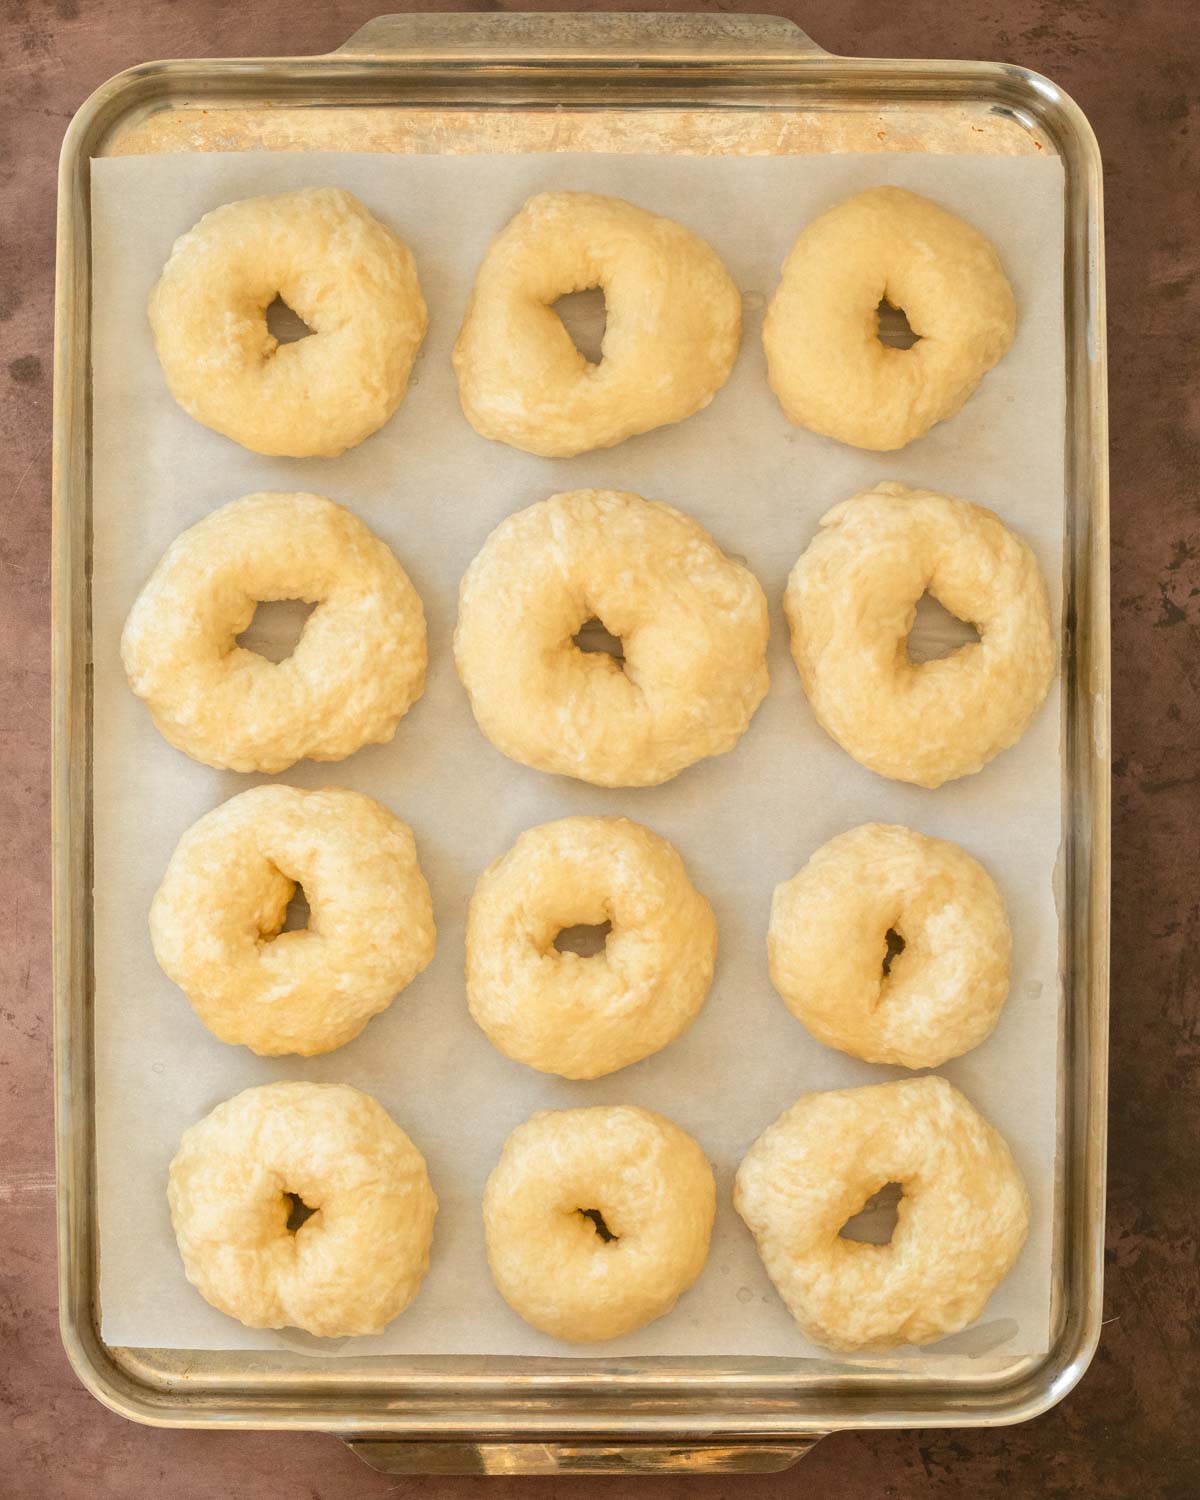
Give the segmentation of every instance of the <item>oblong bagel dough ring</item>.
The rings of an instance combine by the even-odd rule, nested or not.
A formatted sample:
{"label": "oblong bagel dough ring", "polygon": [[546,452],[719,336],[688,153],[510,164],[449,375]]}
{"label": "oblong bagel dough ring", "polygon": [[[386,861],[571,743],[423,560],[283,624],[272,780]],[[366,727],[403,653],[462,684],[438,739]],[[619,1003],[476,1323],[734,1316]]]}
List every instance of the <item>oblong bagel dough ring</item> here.
{"label": "oblong bagel dough ring", "polygon": [[[307,791],[275,784],[244,791],[203,816],[181,837],[150,908],[150,930],[155,956],[166,974],[184,990],[200,1018],[223,1042],[246,1045],[261,1055],[323,1053],[348,1042],[432,961],[436,936],[430,895],[410,829],[379,803],[356,791],[334,788]],[[281,931],[297,883],[302,886],[310,908],[309,924],[305,930]]]}
{"label": "oblong bagel dough ring", "polygon": [[[805,1095],[754,1142],[735,1175],[734,1206],[753,1234],[771,1280],[804,1334],[832,1350],[885,1350],[906,1344],[925,1344],[960,1330],[980,1316],[989,1296],[1015,1263],[1029,1231],[1029,1201],[1022,1177],[1003,1138],[946,1079],[930,1076],[898,1082]],[[839,1230],[884,1186],[894,1181],[903,1188],[892,1239],[883,1246],[842,1238]]]}
{"label": "oblong bagel dough ring", "polygon": [[[411,1303],[427,1270],[437,1203],[422,1154],[376,1100],[350,1086],[301,1082],[277,1082],[248,1089],[221,1104],[185,1132],[169,1169],[168,1198],[172,1223],[188,1280],[217,1309],[253,1328],[297,1327],[317,1336],[334,1337],[378,1333]],[[314,1212],[293,1232],[287,1227],[293,1206],[290,1194]]]}
{"label": "oblong bagel dough ring", "polygon": [[[1046,587],[1031,548],[992,512],[963,500],[886,481],[835,506],[821,520],[819,532],[792,569],[784,599],[794,658],[817,720],[853,758],[878,774],[929,788],[975,772],[1022,735],[1048,693],[1058,662]],[[981,638],[940,659],[914,664],[905,648],[919,599],[927,591],[953,614],[975,626]]]}
{"label": "oblong bagel dough ring", "polygon": [[[524,764],[604,786],[658,785],[702,758],[732,749],[767,691],[767,605],[760,586],[748,569],[725,555],[701,525],[669,506],[623,492],[585,490],[553,496],[509,517],[493,531],[463,577],[454,646],[456,662],[479,726],[499,751]],[[594,616],[623,643],[624,661],[576,647],[573,636]]]}
{"label": "oblong bagel dough ring", "polygon": [[715,1210],[715,1178],[703,1153],[694,1140],[662,1115],[626,1104],[539,1112],[511,1133],[485,1188],[483,1211],[488,1260],[495,1283],[509,1305],[531,1325],[559,1339],[586,1342],[615,1338],[666,1314],[698,1276],[706,1260]]}
{"label": "oblong bagel dough ring", "polygon": [[[382,427],[401,403],[428,320],[412,255],[403,241],[348,192],[337,188],[310,188],[227,203],[213,210],[177,240],[148,305],[159,360],[176,402],[197,421],[257,453],[282,456],[336,456]],[[267,325],[266,310],[278,295],[310,327],[310,336],[280,345]]]}
{"label": "oblong bagel dough ring", "polygon": [[[1011,934],[1001,895],[985,869],[959,846],[899,826],[874,823],[853,828],[821,846],[800,872],[774,889],[767,943],[772,981],[791,1011],[822,1042],[870,1062],[917,1068],[935,1067],[981,1043],[995,1026],[1009,989]],[[904,945],[884,973],[888,931],[896,931]]]}
{"label": "oblong bagel dough ring", "polygon": [[[682,225],[615,198],[577,192],[549,192],[531,197],[493,242],[481,265],[453,355],[463,412],[481,435],[542,456],[567,456],[609,446],[662,425],[680,421],[706,406],[732,370],[740,336],[741,294],[708,243]],[[559,296],[598,287],[605,291],[607,319],[599,364],[592,364],[579,352],[553,306]]]}
{"label": "oblong bagel dough ring", "polygon": [[[121,655],[132,690],[147,703],[158,729],[170,743],[206,765],[240,771],[280,772],[299,759],[340,760],[365,744],[386,742],[423,688],[427,654],[425,621],[421,600],[392,551],[349,511],[318,495],[267,492],[245,496],[212,512],[173,541],[129,612],[121,640]],[[289,658],[277,663],[236,644],[261,602],[290,599],[316,603]]]}
{"label": "oblong bagel dough ring", "polygon": [[[899,449],[956,413],[1012,343],[1017,315],[1012,290],[991,244],[972,226],[927,199],[896,187],[878,187],[858,194],[823,213],[801,233],[784,263],[782,280],[767,311],[763,334],[770,384],[791,422],[855,446],[878,451]],[[878,307],[883,300],[903,310],[918,341],[908,349],[891,348],[880,341]]]}
{"label": "oblong bagel dough ring", "polygon": [[[712,979],[718,933],[710,905],[692,886],[680,856],[668,841],[626,818],[577,816],[560,819],[528,830],[481,875],[471,899],[467,925],[467,992],[471,1014],[500,1052],[538,1069],[574,1079],[594,1078],[631,1064],[667,1045],[691,1024],[703,1003]],[[564,928],[611,923],[603,951],[585,957],[555,948],[555,938]]]}

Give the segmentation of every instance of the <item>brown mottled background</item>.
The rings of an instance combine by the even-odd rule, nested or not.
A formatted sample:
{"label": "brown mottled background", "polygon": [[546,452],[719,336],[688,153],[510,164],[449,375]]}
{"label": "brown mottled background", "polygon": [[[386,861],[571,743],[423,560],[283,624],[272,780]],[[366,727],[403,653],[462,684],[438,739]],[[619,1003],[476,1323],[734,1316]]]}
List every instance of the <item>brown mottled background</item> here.
{"label": "brown mottled background", "polygon": [[1098,131],[1106,166],[1111,381],[1115,735],[1111,1145],[1105,1326],[1099,1354],[1080,1387],[1051,1413],[1021,1428],[833,1436],[785,1476],[749,1479],[393,1480],[371,1474],[332,1437],[151,1431],[104,1411],[73,1378],[59,1345],[55,1308],[51,1116],[48,800],[50,398],[56,153],[70,116],[94,86],[128,65],[152,58],[325,52],[374,14],[404,7],[385,0],[0,0],[0,843],[0,1494],[22,1500],[172,1496],[174,1500],[320,1500],[345,1494],[615,1497],[713,1496],[977,1496],[1200,1497],[1197,1174],[1200,1170],[1200,440],[1200,13],[1185,0],[820,0],[716,4],[717,11],[772,9],[791,15],[830,51],[857,55],[1007,59],[1046,72],[1075,95]]}

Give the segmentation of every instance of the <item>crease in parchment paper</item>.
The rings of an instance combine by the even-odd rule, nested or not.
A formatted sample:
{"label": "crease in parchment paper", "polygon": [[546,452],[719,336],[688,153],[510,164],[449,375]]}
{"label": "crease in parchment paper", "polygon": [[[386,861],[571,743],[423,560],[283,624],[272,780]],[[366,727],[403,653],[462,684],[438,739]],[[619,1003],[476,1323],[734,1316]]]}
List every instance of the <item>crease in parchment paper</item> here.
{"label": "crease in parchment paper", "polygon": [[[1059,688],[1021,741],[978,774],[932,792],[880,779],[857,765],[816,726],[790,659],[780,601],[787,573],[831,504],[884,478],[936,488],[992,507],[1033,544],[1060,614],[1064,514],[1063,179],[1057,161],[916,155],[755,158],[592,156],[436,157],[247,153],[97,160],[93,163],[95,1040],[102,1335],[113,1345],[420,1355],[821,1356],[788,1318],[730,1201],[734,1170],[753,1138],[802,1092],[907,1076],[821,1047],[786,1010],[768,981],[765,941],[771,891],[829,837],[865,820],[895,821],[964,844],[998,879],[1015,933],[1012,993],[994,1036],[942,1070],[1007,1137],[1032,1192],[1032,1230],[1024,1252],[975,1328],[905,1359],[1036,1354],[1048,1346],[1056,1132],[1059,931],[1052,886],[1061,824]],[[126,685],[119,660],[119,630],[136,595],[172,538],[225,501],[258,489],[318,491],[350,507],[393,547],[423,598],[429,621],[429,686],[390,742],[333,764],[301,763],[275,780],[304,787],[345,785],[373,794],[413,826],[434,899],[439,943],[434,963],[356,1041],[324,1057],[262,1059],[211,1037],[154,962],[146,926],[149,903],[179,834],[216,803],[266,778],[211,771],[169,747]],[[450,655],[458,580],[488,533],[505,515],[557,491],[591,486],[626,489],[679,506],[751,565],[771,601],[770,694],[737,748],[654,789],[608,791],[523,769],[498,754],[476,729]],[[686,422],[574,460],[542,460],[478,438],[461,415],[449,357],[474,273],[489,240],[531,192],[559,187],[613,193],[685,222],[710,240],[745,294],[746,322],[734,375],[706,410]],[[170,398],[153,350],[144,305],[175,238],[222,201],[309,185],[348,187],[413,247],[431,316],[405,403],[384,430],[336,460],[258,457],[196,424]],[[242,1087],[282,1078],[348,1082],[374,1093],[424,1151],[440,1202],[429,1274],[413,1306],[378,1337],[327,1343],[247,1328],[209,1307],[185,1281],[164,1199],[167,1168],[182,1130]],[[476,876],[528,826],[569,813],[625,813],[673,840],[716,912],[721,940],[713,991],[692,1030],[653,1058],[593,1083],[559,1081],[501,1057],[467,1016],[463,981],[463,917]],[[788,425],[767,385],[760,334],[763,309],[794,236],[817,213],[850,192],[883,182],[914,188],[964,215],[994,241],[1016,291],[1020,319],[1014,347],[958,415],[897,454],[864,453]],[[482,1186],[508,1132],[538,1108],[627,1101],[662,1111],[700,1140],[715,1167],[720,1202],[707,1268],[670,1315],[610,1344],[573,1350],[529,1328],[502,1301],[487,1272],[480,1214]]]}

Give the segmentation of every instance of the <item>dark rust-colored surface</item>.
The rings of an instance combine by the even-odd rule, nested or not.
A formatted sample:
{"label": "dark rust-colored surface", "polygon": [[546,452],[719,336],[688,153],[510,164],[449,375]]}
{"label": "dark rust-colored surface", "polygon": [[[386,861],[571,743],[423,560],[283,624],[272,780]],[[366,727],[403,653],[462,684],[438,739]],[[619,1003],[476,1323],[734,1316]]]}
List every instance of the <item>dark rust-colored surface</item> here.
{"label": "dark rust-colored surface", "polygon": [[335,1440],[318,1435],[211,1434],[140,1429],[105,1411],[77,1384],[60,1349],[55,1318],[49,1020],[48,737],[49,436],[56,151],[71,113],[98,82],[149,57],[324,52],[396,0],[178,0],[3,0],[0,46],[0,875],[5,923],[0,949],[0,1493],[27,1500],[173,1496],[177,1500],[318,1500],[350,1494],[619,1496],[903,1496],[1192,1497],[1200,1493],[1196,1172],[1200,1145],[1200,501],[1200,199],[1200,113],[1195,18],[1179,0],[804,0],[799,4],[718,4],[718,10],[774,9],[791,14],[826,48],[850,54],[1004,58],[1047,72],[1076,96],[1098,130],[1107,172],[1111,361],[1115,735],[1112,1113],[1106,1323],[1098,1357],[1079,1389],[1050,1414],[1019,1429],[836,1436],[787,1475],[735,1480],[391,1480],[369,1473]]}

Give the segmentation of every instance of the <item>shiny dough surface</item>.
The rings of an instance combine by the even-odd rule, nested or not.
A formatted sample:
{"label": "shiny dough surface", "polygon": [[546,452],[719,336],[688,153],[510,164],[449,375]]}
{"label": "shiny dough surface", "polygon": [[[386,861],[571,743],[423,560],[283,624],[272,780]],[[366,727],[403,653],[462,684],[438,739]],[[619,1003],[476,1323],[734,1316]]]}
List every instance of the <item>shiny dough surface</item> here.
{"label": "shiny dough surface", "polygon": [[[459,672],[480,728],[499,750],[524,764],[608,787],[661,784],[701,758],[726,752],[738,741],[767,690],[766,647],[769,627],[765,596],[750,570],[726,556],[701,525],[669,506],[623,492],[583,490],[553,496],[507,518],[492,532],[462,580],[454,649]],[[593,616],[622,641],[624,664],[602,652],[582,652],[572,638]]]}
{"label": "shiny dough surface", "polygon": [[[815,1342],[833,1350],[885,1350],[908,1344],[925,1344],[961,1330],[980,1316],[989,1296],[1015,1263],[1028,1232],[1029,1204],[1024,1183],[1005,1141],[955,1088],[942,1078],[931,1076],[879,1085],[805,1095],[755,1141],[737,1171],[733,1203],[753,1234],[769,1276],[800,1328]],[[888,1245],[862,1243],[841,1237],[840,1230],[885,1184],[902,1186],[895,1230]]]}
{"label": "shiny dough surface", "polygon": [[[667,1045],[693,1022],[711,984],[717,941],[716,923],[709,903],[696,891],[674,846],[650,830],[625,818],[580,816],[562,819],[530,829],[479,878],[470,905],[467,928],[467,990],[471,1014],[499,1051],[533,1067],[574,1079],[594,1078],[631,1064]],[[555,949],[555,939],[564,928],[612,923],[602,951],[586,956]]]}
{"label": "shiny dough surface", "polygon": [[[371,215],[353,194],[338,188],[311,188],[224,204],[210,212],[176,242],[148,306],[158,356],[173,397],[192,418],[255,452],[280,456],[336,456],[378,430],[401,403],[428,321],[413,257],[401,238]],[[311,330],[310,336],[280,345],[268,327],[265,310],[278,296]]]}
{"label": "shiny dough surface", "polygon": [[[563,1341],[589,1342],[615,1338],[666,1314],[698,1276],[705,1263],[715,1211],[715,1181],[705,1155],[693,1139],[663,1116],[635,1106],[617,1105],[540,1112],[512,1131],[485,1188],[483,1211],[488,1260],[495,1283],[509,1305],[531,1325]],[[609,1238],[603,1236],[591,1213],[599,1214]]]}
{"label": "shiny dough surface", "polygon": [[[770,384],[791,422],[866,450],[898,450],[956,412],[1012,344],[1017,316],[1013,293],[993,247],[974,227],[924,197],[896,187],[877,187],[858,194],[824,212],[801,233],[784,263],[782,279],[767,311],[763,335]],[[880,342],[878,308],[883,300],[902,310],[918,341],[909,349],[892,348]]]}
{"label": "shiny dough surface", "polygon": [[[1031,548],[991,511],[957,498],[886,481],[835,506],[821,519],[820,530],[791,572],[784,597],[793,654],[816,719],[858,762],[881,775],[930,788],[975,772],[1022,735],[1045,698],[1058,666],[1046,587]],[[927,591],[955,616],[974,625],[980,638],[939,659],[914,664],[905,648],[919,599]]]}
{"label": "shiny dough surface", "polygon": [[[461,403],[468,420],[484,436],[542,456],[568,456],[617,444],[629,437],[688,417],[708,404],[732,370],[740,335],[742,299],[728,272],[707,243],[683,225],[616,198],[577,192],[548,192],[532,197],[493,241],[480,268],[454,352]],[[552,305],[560,296],[599,287],[605,293],[606,323],[599,364],[591,364],[577,348]]]}
{"label": "shiny dough surface", "polygon": [[[1000,893],[982,865],[957,845],[895,825],[872,823],[849,830],[819,848],[799,873],[774,889],[768,940],[771,979],[791,1011],[821,1042],[871,1062],[918,1068],[935,1067],[981,1043],[994,1029],[1009,988],[1011,933]],[[898,934],[904,946],[883,972],[889,930]]]}
{"label": "shiny dough surface", "polygon": [[[323,1053],[348,1043],[431,961],[436,944],[431,900],[410,829],[382,805],[359,792],[334,788],[309,791],[269,784],[242,792],[204,816],[181,837],[151,906],[150,929],[155,955],[164,972],[183,989],[202,1021],[224,1042],[245,1045],[262,1055]],[[311,909],[308,926],[301,930],[281,930],[298,883]]]}
{"label": "shiny dough surface", "polygon": [[[169,1171],[167,1202],[187,1278],[212,1306],[253,1328],[295,1327],[325,1338],[378,1333],[411,1303],[426,1273],[437,1204],[422,1154],[374,1098],[346,1085],[279,1082],[246,1089],[185,1131]],[[287,1228],[292,1206],[290,1193],[315,1212],[293,1233]]]}
{"label": "shiny dough surface", "polygon": [[[391,549],[348,510],[316,494],[263,492],[228,502],[174,540],[135,602],[124,627],[120,650],[130,686],[147,704],[164,738],[196,760],[217,768],[277,773],[300,759],[339,760],[366,744],[390,741],[398,723],[423,690],[427,652],[424,607]],[[315,604],[291,655],[278,664],[237,644],[237,637],[251,624],[258,602],[293,599]]]}

